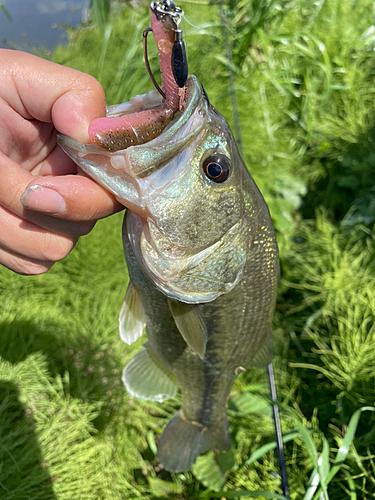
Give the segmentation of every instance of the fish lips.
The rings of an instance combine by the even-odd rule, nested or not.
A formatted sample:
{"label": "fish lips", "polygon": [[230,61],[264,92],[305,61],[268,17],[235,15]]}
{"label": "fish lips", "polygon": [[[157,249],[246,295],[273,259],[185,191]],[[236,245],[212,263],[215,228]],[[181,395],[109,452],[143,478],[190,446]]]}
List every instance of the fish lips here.
{"label": "fish lips", "polygon": [[[199,133],[204,125],[204,119],[196,120],[193,128],[189,124],[189,119],[193,114],[199,103],[203,98],[200,86],[196,78],[192,75],[188,80],[186,86],[186,103],[184,111],[177,113],[175,118],[158,137],[144,144],[131,146],[126,149],[113,152],[107,151],[95,145],[83,144],[76,140],[62,134],[57,134],[57,142],[64,151],[87,175],[113,194],[119,202],[128,208],[143,216],[147,215],[147,209],[142,190],[142,180],[168,163],[182,151]],[[137,96],[129,102],[107,108],[107,116],[119,116],[154,107],[160,104],[160,95],[155,90],[141,96]]]}

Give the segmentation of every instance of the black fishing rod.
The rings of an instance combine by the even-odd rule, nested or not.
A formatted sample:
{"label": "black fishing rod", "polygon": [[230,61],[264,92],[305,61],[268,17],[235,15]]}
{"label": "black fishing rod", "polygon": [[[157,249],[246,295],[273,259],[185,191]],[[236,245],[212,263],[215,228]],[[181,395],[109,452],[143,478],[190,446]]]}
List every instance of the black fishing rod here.
{"label": "black fishing rod", "polygon": [[[272,363],[270,363],[267,368],[267,372],[271,396],[272,404],[273,419],[275,432],[278,456],[281,484],[283,495],[287,498],[289,498],[289,490],[287,473],[286,468],[282,435],[279,412],[277,401],[276,389]],[[223,0],[220,0],[219,2],[223,36],[226,49],[227,60],[229,61],[228,69],[230,90],[233,110],[237,144],[241,154],[243,156],[242,140],[239,116],[238,106],[236,94],[234,73],[231,67],[232,59],[232,52],[227,31],[226,18]]]}
{"label": "black fishing rod", "polygon": [[269,383],[272,403],[273,417],[275,432],[277,446],[279,466],[281,482],[282,492],[285,497],[289,498],[289,489],[287,473],[284,452],[280,419],[279,414],[279,410],[277,402],[277,398],[273,367],[271,362],[267,367],[267,372]]}

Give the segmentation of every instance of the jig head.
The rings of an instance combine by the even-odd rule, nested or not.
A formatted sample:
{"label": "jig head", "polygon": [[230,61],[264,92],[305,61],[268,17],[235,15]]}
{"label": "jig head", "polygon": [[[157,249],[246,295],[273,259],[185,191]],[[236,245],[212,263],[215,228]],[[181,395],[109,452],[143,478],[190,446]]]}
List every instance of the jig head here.
{"label": "jig head", "polygon": [[188,75],[188,67],[186,55],[186,51],[184,42],[182,38],[182,33],[181,29],[177,25],[176,34],[176,40],[173,47],[171,59],[172,71],[175,80],[177,84],[180,88],[184,88]]}
{"label": "jig head", "polygon": [[[179,27],[181,19],[184,14],[183,10],[175,5],[174,0],[163,0],[160,2],[151,1],[150,8],[157,18],[167,15],[171,16],[176,27],[175,30],[175,41],[172,49],[171,62],[172,73],[176,83],[179,88],[184,88],[188,75],[188,68],[185,45],[182,36],[182,31]],[[152,81],[155,87],[161,95],[165,98],[165,94],[156,82],[152,74],[148,60],[147,53],[147,36],[149,31],[152,31],[150,27],[143,31],[144,43],[144,54],[147,70]]]}

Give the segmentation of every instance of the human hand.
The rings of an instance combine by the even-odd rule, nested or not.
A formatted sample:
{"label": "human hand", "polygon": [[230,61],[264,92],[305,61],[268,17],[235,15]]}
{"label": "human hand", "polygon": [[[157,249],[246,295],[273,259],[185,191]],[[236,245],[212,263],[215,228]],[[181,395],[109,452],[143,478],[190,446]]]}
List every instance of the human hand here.
{"label": "human hand", "polygon": [[19,274],[40,274],[46,272],[55,262],[64,258],[71,250],[80,236],[88,233],[98,219],[105,217],[123,208],[107,191],[77,171],[76,165],[67,156],[56,143],[56,130],[81,142],[88,142],[88,125],[94,119],[105,115],[105,97],[102,87],[93,77],[22,52],[0,49],[0,263]]}

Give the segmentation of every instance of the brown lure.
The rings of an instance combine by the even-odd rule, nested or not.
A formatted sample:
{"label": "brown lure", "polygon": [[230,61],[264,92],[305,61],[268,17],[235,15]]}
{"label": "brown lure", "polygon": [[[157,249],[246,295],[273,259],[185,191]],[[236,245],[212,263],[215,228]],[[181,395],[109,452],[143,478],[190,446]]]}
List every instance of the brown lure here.
{"label": "brown lure", "polygon": [[151,17],[151,28],[158,49],[162,80],[161,93],[163,97],[162,104],[133,113],[125,114],[121,116],[95,119],[89,126],[90,143],[109,151],[116,151],[125,149],[131,146],[143,144],[157,137],[173,119],[176,112],[182,110],[185,93],[185,85],[181,89],[175,79],[171,63],[174,49],[179,42],[176,38],[176,32],[181,33],[175,20],[176,16],[171,14],[165,2],[152,2],[150,7]]}

